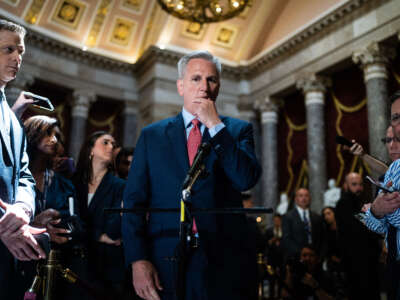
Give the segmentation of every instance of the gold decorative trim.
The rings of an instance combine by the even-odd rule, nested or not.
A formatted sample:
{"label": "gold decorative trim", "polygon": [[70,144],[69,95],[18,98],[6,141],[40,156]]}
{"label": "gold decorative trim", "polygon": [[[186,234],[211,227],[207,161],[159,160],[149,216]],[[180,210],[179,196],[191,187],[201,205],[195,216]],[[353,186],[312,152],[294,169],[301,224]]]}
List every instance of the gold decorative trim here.
{"label": "gold decorative trim", "polygon": [[142,0],[123,0],[121,6],[122,7],[131,11],[137,12],[141,12],[141,11],[143,4],[144,1]]}
{"label": "gold decorative trim", "polygon": [[115,129],[115,125],[113,123],[119,112],[118,111],[106,119],[101,121],[98,121],[92,118],[90,118],[88,119],[90,124],[91,124],[95,127],[108,127],[109,129],[109,133],[112,134],[113,134]]}
{"label": "gold decorative trim", "polygon": [[86,4],[80,1],[76,0],[63,0],[59,1],[55,10],[52,17],[52,21],[60,24],[75,30],[79,25],[83,14],[86,8]]}
{"label": "gold decorative trim", "polygon": [[28,23],[32,24],[36,24],[38,20],[38,18],[45,3],[45,0],[34,0],[31,4],[25,16],[24,20]]}
{"label": "gold decorative trim", "polygon": [[392,72],[394,77],[399,84],[400,84],[400,75],[398,74],[393,70]]}
{"label": "gold decorative trim", "polygon": [[302,131],[306,129],[307,128],[307,124],[306,123],[301,125],[295,125],[285,113],[284,115],[286,123],[287,123],[289,127],[289,131],[286,140],[286,145],[288,152],[288,158],[286,163],[287,167],[287,170],[289,174],[289,180],[286,187],[285,191],[288,195],[294,180],[294,175],[291,163],[293,156],[293,150],[291,146],[291,139],[293,135],[293,131]]}
{"label": "gold decorative trim", "polygon": [[295,191],[302,187],[307,187],[308,185],[308,168],[307,161],[303,159],[301,169],[299,175],[295,188]]}
{"label": "gold decorative trim", "polygon": [[238,27],[228,24],[220,24],[215,32],[214,37],[212,41],[212,44],[230,49],[233,45],[236,39],[238,32]]}
{"label": "gold decorative trim", "polygon": [[201,41],[203,39],[207,26],[208,25],[198,23],[196,22],[192,22],[186,21],[184,24],[183,29],[182,27],[181,35],[191,39],[197,40]]}
{"label": "gold decorative trim", "polygon": [[[341,121],[343,116],[342,112],[351,113],[357,112],[363,108],[366,104],[366,99],[363,99],[360,103],[353,106],[347,106],[341,103],[332,90],[331,95],[338,115],[335,124],[337,134],[342,136],[343,133],[340,127]],[[341,146],[337,144],[336,151],[337,157],[340,163],[339,172],[336,181],[337,186],[341,182],[344,170],[344,160],[341,151]],[[354,170],[358,160],[358,156],[353,157],[352,170]],[[370,173],[369,167],[366,166],[368,173]]]}
{"label": "gold decorative trim", "polygon": [[108,12],[109,12],[110,4],[113,2],[110,0],[102,0],[102,1],[97,10],[96,15],[96,16],[93,22],[88,36],[85,44],[89,47],[93,47],[97,44],[97,40],[103,25]]}
{"label": "gold decorative trim", "polygon": [[120,17],[116,17],[113,23],[113,29],[110,34],[109,41],[111,44],[121,46],[125,48],[126,47],[131,43],[133,34],[136,30],[137,26],[137,23],[128,19]]}

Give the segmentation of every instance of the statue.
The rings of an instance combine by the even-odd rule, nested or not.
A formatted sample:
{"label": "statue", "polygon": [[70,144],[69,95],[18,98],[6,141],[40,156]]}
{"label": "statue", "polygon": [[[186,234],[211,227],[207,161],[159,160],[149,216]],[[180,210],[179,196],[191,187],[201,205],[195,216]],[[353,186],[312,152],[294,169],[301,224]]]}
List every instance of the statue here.
{"label": "statue", "polygon": [[341,196],[341,189],[335,186],[335,179],[330,178],[328,182],[328,189],[324,194],[324,207],[330,206],[331,207],[335,207],[337,203]]}
{"label": "statue", "polygon": [[279,205],[277,206],[276,211],[278,214],[283,215],[287,212],[288,208],[288,197],[286,193],[281,193]]}

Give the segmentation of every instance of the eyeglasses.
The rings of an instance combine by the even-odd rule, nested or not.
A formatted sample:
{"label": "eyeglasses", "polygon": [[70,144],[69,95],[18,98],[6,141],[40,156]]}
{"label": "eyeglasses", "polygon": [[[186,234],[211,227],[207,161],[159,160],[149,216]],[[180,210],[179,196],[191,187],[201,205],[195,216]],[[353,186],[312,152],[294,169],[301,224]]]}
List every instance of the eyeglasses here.
{"label": "eyeglasses", "polygon": [[382,143],[386,144],[390,144],[392,142],[400,142],[400,138],[394,137],[386,137],[381,139]]}
{"label": "eyeglasses", "polygon": [[396,126],[400,124],[400,114],[398,113],[393,113],[395,114],[391,115],[391,120],[390,118],[391,124],[392,126]]}

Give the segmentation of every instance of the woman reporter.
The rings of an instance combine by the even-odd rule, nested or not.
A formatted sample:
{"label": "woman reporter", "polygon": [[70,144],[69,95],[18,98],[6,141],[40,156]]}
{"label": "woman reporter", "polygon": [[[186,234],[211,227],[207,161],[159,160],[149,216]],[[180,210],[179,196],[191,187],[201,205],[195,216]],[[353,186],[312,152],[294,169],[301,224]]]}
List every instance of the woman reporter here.
{"label": "woman reporter", "polygon": [[[46,227],[50,236],[51,248],[55,250],[60,250],[61,263],[63,267],[68,267],[80,275],[82,266],[81,256],[73,254],[81,247],[80,242],[83,236],[82,225],[76,210],[77,205],[76,198],[75,189],[72,182],[53,170],[53,161],[56,156],[59,145],[61,141],[61,134],[59,124],[56,119],[41,115],[37,115],[26,120],[24,124],[27,140],[27,151],[29,158],[29,168],[36,182],[35,190],[36,194],[35,203],[35,216],[33,221],[33,225],[39,227]],[[36,271],[33,264],[21,264],[22,274],[22,280],[24,288],[22,291],[26,290],[32,281]],[[68,286],[68,292],[59,293],[59,299],[67,299],[69,294],[75,291]],[[62,287],[65,283],[60,283]],[[77,271],[76,266],[80,267]],[[78,264],[75,260],[79,260]]]}
{"label": "woman reporter", "polygon": [[113,151],[115,147],[115,141],[111,134],[103,131],[99,131],[94,133],[86,140],[81,149],[73,181],[76,187],[79,206],[84,221],[87,225],[88,237],[89,261],[89,269],[95,281],[101,289],[101,287],[111,295],[122,297],[125,293],[124,287],[125,283],[125,274],[123,250],[121,242],[121,216],[117,213],[112,213],[106,214],[103,209],[107,207],[121,208],[123,192],[125,185],[125,181],[113,175],[114,167]]}

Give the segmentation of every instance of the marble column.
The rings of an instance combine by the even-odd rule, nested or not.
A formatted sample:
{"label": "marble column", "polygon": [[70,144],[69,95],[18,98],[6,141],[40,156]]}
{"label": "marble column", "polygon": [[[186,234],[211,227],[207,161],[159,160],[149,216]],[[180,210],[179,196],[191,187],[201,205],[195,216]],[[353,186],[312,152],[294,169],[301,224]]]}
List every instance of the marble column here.
{"label": "marble column", "polygon": [[[253,133],[255,150],[257,158],[261,161],[261,141],[260,124],[257,112],[253,105],[246,105],[245,107],[243,106],[239,107],[240,111],[240,118],[247,121],[252,124],[253,128]],[[254,206],[263,206],[261,187],[261,178],[258,183],[254,187],[251,192],[253,196]]]}
{"label": "marble column", "polygon": [[325,140],[324,107],[326,89],[331,83],[329,79],[319,76],[313,75],[304,79],[300,79],[297,83],[297,88],[302,90],[305,98],[307,129],[307,143],[308,163],[309,189],[311,197],[311,208],[317,212],[321,211],[323,204],[323,195],[326,189],[327,183],[326,155]]}
{"label": "marble column", "polygon": [[5,92],[6,93],[7,101],[10,107],[13,105],[22,91],[26,91],[34,82],[34,77],[31,75],[25,72],[20,72],[15,79],[7,84]]}
{"label": "marble column", "polygon": [[137,132],[138,122],[137,118],[138,114],[137,103],[133,101],[125,101],[125,104],[123,112],[123,139],[122,143],[123,147],[134,147],[136,144]]}
{"label": "marble column", "polygon": [[72,111],[71,131],[70,138],[69,151],[69,155],[73,157],[77,161],[79,154],[80,149],[86,137],[86,127],[88,115],[90,104],[94,102],[96,98],[96,96],[93,91],[89,90],[75,90],[73,94]]}
{"label": "marble column", "polygon": [[395,51],[391,48],[382,46],[375,42],[374,42],[364,49],[354,52],[352,58],[355,63],[360,65],[364,73],[364,81],[366,86],[369,142],[369,146],[370,154],[384,161],[388,161],[389,159],[386,148],[382,146],[380,140],[384,135],[389,124],[390,108],[390,103],[387,102],[388,96],[388,89],[387,85],[388,77],[387,65],[390,59],[395,57]]}
{"label": "marble column", "polygon": [[[262,148],[262,162],[261,162],[263,170],[262,183],[263,206],[269,208],[275,209],[278,203],[279,194],[278,191],[278,160],[277,137],[278,110],[278,106],[275,101],[271,100],[268,96],[260,103],[259,107],[261,115]],[[272,215],[267,215],[266,220],[266,225],[268,226],[272,225]]]}

